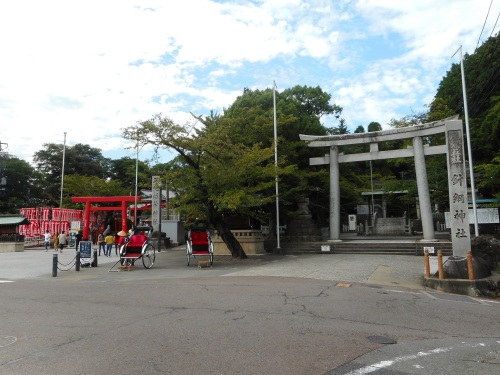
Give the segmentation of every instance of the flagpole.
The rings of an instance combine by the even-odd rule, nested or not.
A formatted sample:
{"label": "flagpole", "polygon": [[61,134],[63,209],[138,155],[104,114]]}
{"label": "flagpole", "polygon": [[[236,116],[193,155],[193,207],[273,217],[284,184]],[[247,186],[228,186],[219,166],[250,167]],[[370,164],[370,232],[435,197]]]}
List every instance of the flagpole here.
{"label": "flagpole", "polygon": [[136,140],[136,155],[135,174],[135,188],[134,207],[134,220],[133,227],[137,226],[137,204],[138,184],[138,157],[139,153],[138,142],[138,137]]}
{"label": "flagpole", "polygon": [[[479,236],[479,232],[476,201],[475,188],[473,169],[473,165],[471,144],[471,140],[469,126],[469,121],[467,101],[466,90],[465,76],[464,71],[462,53],[462,47],[461,45],[457,51],[460,51],[460,59],[461,75],[464,105],[464,110],[466,130],[468,151],[468,157],[470,178],[471,190],[471,194],[473,206],[475,237]],[[452,57],[457,53],[455,53]]]}
{"label": "flagpole", "polygon": [[280,228],[279,215],[279,198],[278,179],[278,175],[277,170],[278,166],[277,141],[277,126],[276,103],[276,84],[273,80],[273,101],[274,123],[274,135],[275,157],[275,161],[276,171],[275,178],[276,200],[276,223],[277,245],[277,249],[280,249],[280,233],[279,226]]}
{"label": "flagpole", "polygon": [[61,220],[63,200],[64,177],[65,159],[66,139],[67,132],[64,132],[64,141],[63,145],[62,164],[61,179],[60,198],[59,219],[59,233],[63,232],[62,231],[62,225]]}

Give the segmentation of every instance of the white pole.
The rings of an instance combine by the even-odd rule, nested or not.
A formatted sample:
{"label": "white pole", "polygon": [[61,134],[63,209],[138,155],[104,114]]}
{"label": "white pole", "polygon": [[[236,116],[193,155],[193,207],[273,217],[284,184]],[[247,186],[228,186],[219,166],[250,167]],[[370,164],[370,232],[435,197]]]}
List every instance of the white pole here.
{"label": "white pole", "polygon": [[61,182],[60,201],[59,221],[59,234],[62,230],[61,225],[61,218],[62,210],[63,194],[64,178],[65,158],[65,154],[66,136],[67,132],[64,132],[63,154],[62,157],[62,167]]}
{"label": "white pole", "polygon": [[461,70],[462,86],[464,105],[464,110],[466,129],[467,141],[469,164],[469,168],[471,188],[471,192],[473,207],[474,220],[475,236],[479,236],[476,200],[475,191],[475,187],[473,169],[473,165],[471,145],[471,140],[469,126],[468,106],[467,105],[466,88],[465,77],[463,64],[462,51],[462,46],[459,47],[460,53],[460,62]]}
{"label": "white pole", "polygon": [[370,170],[371,188],[372,208],[371,213],[373,218],[374,212],[375,214],[374,203],[374,194],[373,181],[372,166],[372,162],[370,159]]}
{"label": "white pole", "polygon": [[133,226],[134,228],[137,224],[137,204],[138,184],[138,156],[139,152],[138,143],[138,138],[136,141],[136,154],[135,183],[135,188],[134,207],[134,221]]}
{"label": "white pole", "polygon": [[[276,169],[278,168],[277,139],[277,126],[276,103],[276,84],[273,80],[273,101],[274,123],[274,135],[275,157],[275,163]],[[280,233],[279,226],[280,228],[279,213],[279,200],[278,179],[278,175],[276,170],[275,180],[276,190],[276,223],[277,245],[277,249],[280,249]]]}

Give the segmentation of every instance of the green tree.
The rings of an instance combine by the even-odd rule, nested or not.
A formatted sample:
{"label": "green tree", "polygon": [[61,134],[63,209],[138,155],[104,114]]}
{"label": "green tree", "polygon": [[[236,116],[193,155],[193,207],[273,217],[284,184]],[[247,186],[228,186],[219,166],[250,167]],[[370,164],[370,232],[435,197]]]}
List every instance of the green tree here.
{"label": "green tree", "polygon": [[71,198],[76,196],[80,197],[97,196],[118,196],[129,195],[129,190],[123,187],[119,180],[112,180],[100,178],[96,176],[86,176],[75,174],[65,176],[64,180],[63,197],[63,206],[69,208],[84,209],[84,203],[72,203]]}
{"label": "green tree", "polygon": [[125,129],[123,134],[126,139],[137,141],[142,145],[149,144],[159,148],[172,149],[179,154],[171,164],[168,177],[172,184],[172,189],[179,192],[176,204],[184,211],[202,213],[207,221],[215,228],[234,257],[246,258],[246,254],[223,219],[223,210],[237,210],[241,212],[251,213],[256,208],[275,198],[261,193],[273,185],[276,172],[273,162],[273,147],[264,147],[258,143],[251,145],[233,142],[231,128],[217,122],[215,117],[210,118],[197,128],[177,125],[171,119],[157,115],[150,119]]}
{"label": "green tree", "polygon": [[[498,123],[498,109],[495,109],[498,101],[494,98],[500,96],[500,85],[498,85],[500,74],[500,48],[498,48],[500,37],[500,32],[484,42],[473,54],[465,54],[463,60],[464,72],[467,92],[466,94],[469,111],[470,134],[474,161],[476,165],[490,162],[498,149],[491,139],[492,133]],[[464,103],[460,62],[452,65],[450,69],[440,82],[435,98],[442,100],[444,105],[463,118],[464,114]]]}
{"label": "green tree", "polygon": [[500,198],[500,154],[497,154],[490,163],[486,163],[476,166],[475,171],[482,177],[477,179],[477,188],[481,191],[487,196],[491,197]]}
{"label": "green tree", "polygon": [[381,131],[382,129],[382,127],[380,123],[376,122],[372,122],[368,125],[367,130],[369,132]]}
{"label": "green tree", "polygon": [[151,189],[151,179],[153,174],[148,163],[134,158],[126,157],[122,157],[122,158],[110,161],[110,175],[113,180],[120,182],[123,188],[127,190],[127,194],[135,194],[136,172],[136,161],[137,163],[137,180],[138,190],[143,189]]}
{"label": "green tree", "polygon": [[[328,199],[328,189],[319,188],[328,184],[328,176],[324,174],[320,168],[310,168],[309,163],[309,157],[322,156],[324,150],[309,148],[306,143],[300,140],[299,134],[327,135],[327,130],[320,120],[325,116],[332,116],[338,119],[343,108],[331,103],[331,95],[325,92],[319,87],[296,86],[276,93],[276,103],[279,167],[294,168],[295,173],[282,175],[279,180],[280,200],[280,223],[286,222],[287,212],[296,210],[296,202],[308,196],[317,207],[322,207],[324,202]],[[274,142],[274,116],[273,89],[259,90],[246,89],[222,115],[216,116],[212,115],[202,120],[206,125],[210,121],[229,127],[232,141],[249,146],[255,143],[260,143],[264,147],[272,147]],[[276,212],[274,202],[270,202],[267,206],[262,206],[262,211],[271,219]],[[274,187],[270,187],[268,195],[274,195]],[[277,223],[275,219],[270,224]],[[269,232],[275,234],[275,230]]]}
{"label": "green tree", "polygon": [[354,131],[354,133],[365,133],[365,129],[364,129],[363,125],[358,125]]}
{"label": "green tree", "polygon": [[0,178],[2,182],[0,185],[0,212],[5,213],[19,213],[19,209],[23,207],[36,207],[45,203],[47,197],[44,191],[45,190],[44,181],[40,174],[34,170],[30,164],[6,153],[0,153]]}
{"label": "green tree", "polygon": [[88,145],[78,144],[74,146],[65,146],[61,144],[48,143],[43,145],[43,149],[35,152],[33,158],[36,170],[44,176],[46,186],[47,186],[46,192],[49,205],[55,206],[59,206],[61,179],[62,176],[63,152],[65,157],[64,164],[64,168],[65,180],[67,175],[78,174],[84,176],[95,176],[99,178],[104,178],[109,177],[109,168],[110,160],[103,157],[99,149],[93,148]]}
{"label": "green tree", "polygon": [[100,149],[90,147],[89,145],[79,144],[72,146],[66,146],[64,151],[64,145],[51,143],[46,143],[41,150],[34,153],[33,159],[37,170],[45,174],[51,178],[60,180],[62,172],[62,164],[63,150],[65,155],[64,167],[66,175],[79,174],[87,176],[96,176],[100,178],[108,177],[109,173],[109,166],[110,160],[103,157]]}

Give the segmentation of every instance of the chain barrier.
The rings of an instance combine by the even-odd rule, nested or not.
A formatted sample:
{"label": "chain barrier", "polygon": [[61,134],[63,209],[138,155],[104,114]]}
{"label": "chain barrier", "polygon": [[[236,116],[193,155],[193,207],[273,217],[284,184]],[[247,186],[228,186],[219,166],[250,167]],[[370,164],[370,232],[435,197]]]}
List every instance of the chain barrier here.
{"label": "chain barrier", "polygon": [[[64,264],[58,261],[58,253],[53,254],[52,269],[52,273],[53,277],[57,277],[57,270],[64,271],[70,271],[74,266],[76,271],[80,271],[81,263],[82,258],[81,257],[80,251],[76,251],[76,256],[68,263]],[[97,252],[98,251],[94,250],[91,266],[93,267],[97,267]],[[66,269],[58,267],[60,266],[66,267],[71,266]]]}
{"label": "chain barrier", "polygon": [[[58,261],[58,266],[58,270],[63,271],[68,271],[72,269],[76,265],[76,261],[77,257],[75,256],[69,263],[65,264],[62,263]],[[60,265],[66,267],[70,265],[71,264],[72,264],[70,268],[66,269],[61,269],[59,266]]]}

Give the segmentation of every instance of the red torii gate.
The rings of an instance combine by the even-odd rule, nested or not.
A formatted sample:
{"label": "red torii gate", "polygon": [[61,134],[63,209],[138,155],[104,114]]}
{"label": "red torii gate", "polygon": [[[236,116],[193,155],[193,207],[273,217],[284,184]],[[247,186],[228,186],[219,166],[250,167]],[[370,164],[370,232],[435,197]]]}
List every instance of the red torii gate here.
{"label": "red torii gate", "polygon": [[[106,197],[72,197],[72,202],[78,203],[85,203],[84,224],[83,238],[88,240],[90,217],[90,211],[114,211],[121,210],[122,216],[122,230],[127,232],[127,217],[126,213],[127,209],[127,202],[134,202],[142,200],[140,196],[110,196]],[[108,203],[111,202],[121,202],[121,207],[102,207],[96,206],[92,207],[90,203]]]}

